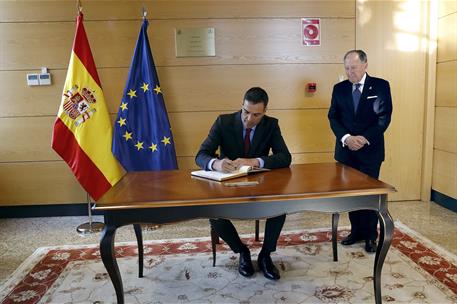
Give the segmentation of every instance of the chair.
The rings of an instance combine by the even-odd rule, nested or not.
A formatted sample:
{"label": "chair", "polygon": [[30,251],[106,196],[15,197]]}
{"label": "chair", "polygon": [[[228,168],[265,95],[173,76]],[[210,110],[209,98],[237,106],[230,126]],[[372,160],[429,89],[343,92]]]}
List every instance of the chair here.
{"label": "chair", "polygon": [[[138,250],[138,259],[139,271],[138,275],[140,278],[143,277],[143,261],[144,257],[143,242],[142,233],[140,224],[134,224],[133,226],[137,240]],[[333,257],[333,261],[338,261],[337,248],[337,232],[339,217],[339,213],[332,213],[332,241]],[[216,259],[216,244],[219,244],[219,237],[215,231],[211,227],[211,238],[213,258],[213,267],[215,267]],[[255,241],[259,242],[259,220],[255,220]]]}
{"label": "chair", "polygon": [[[338,261],[337,244],[337,232],[339,217],[339,213],[333,213],[332,216],[332,245],[333,257],[333,261]],[[216,261],[216,245],[221,243],[220,242],[219,237],[212,227],[210,229],[213,260],[213,267],[215,267]],[[259,220],[255,220],[255,241],[258,242],[259,240]]]}

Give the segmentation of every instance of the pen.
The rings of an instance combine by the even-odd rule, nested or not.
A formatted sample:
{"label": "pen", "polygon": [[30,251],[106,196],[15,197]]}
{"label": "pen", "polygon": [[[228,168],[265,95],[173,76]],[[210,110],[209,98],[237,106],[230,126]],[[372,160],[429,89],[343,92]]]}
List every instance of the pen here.
{"label": "pen", "polygon": [[259,184],[259,182],[257,181],[247,181],[243,182],[228,182],[224,183],[224,186],[234,187],[239,186],[251,186]]}

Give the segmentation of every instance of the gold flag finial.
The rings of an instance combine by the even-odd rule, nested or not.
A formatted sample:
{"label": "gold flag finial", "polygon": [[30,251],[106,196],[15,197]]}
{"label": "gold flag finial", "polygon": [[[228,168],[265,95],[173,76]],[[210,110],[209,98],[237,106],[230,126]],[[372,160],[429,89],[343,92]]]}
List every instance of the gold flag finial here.
{"label": "gold flag finial", "polygon": [[83,8],[80,0],[77,0],[77,10],[78,14],[81,13]]}

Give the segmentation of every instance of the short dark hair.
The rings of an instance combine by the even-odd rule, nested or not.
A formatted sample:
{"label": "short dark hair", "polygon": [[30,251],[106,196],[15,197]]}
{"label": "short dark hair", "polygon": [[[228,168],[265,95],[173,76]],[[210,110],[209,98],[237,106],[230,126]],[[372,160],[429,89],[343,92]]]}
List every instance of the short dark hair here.
{"label": "short dark hair", "polygon": [[351,50],[347,52],[344,57],[344,60],[346,60],[347,56],[353,53],[356,53],[358,56],[361,62],[366,63],[367,61],[367,54],[362,50]]}
{"label": "short dark hair", "polygon": [[267,92],[263,89],[259,87],[253,87],[246,91],[246,92],[244,96],[244,100],[243,101],[245,100],[254,104],[260,103],[264,103],[264,107],[266,108],[268,103],[268,96]]}

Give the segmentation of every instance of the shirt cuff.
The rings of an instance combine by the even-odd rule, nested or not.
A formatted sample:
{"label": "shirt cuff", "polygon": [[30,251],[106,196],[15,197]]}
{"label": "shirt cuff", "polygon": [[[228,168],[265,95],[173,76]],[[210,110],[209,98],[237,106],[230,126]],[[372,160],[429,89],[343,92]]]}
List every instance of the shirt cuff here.
{"label": "shirt cuff", "polygon": [[345,141],[349,136],[352,136],[349,134],[345,134],[341,139],[342,146],[345,147],[346,146]]}
{"label": "shirt cuff", "polygon": [[207,170],[209,171],[213,171],[212,164],[213,166],[213,164],[216,160],[216,158],[214,158],[210,160],[207,165]]}
{"label": "shirt cuff", "polygon": [[259,168],[263,168],[264,166],[264,160],[261,158],[256,158],[259,162]]}

